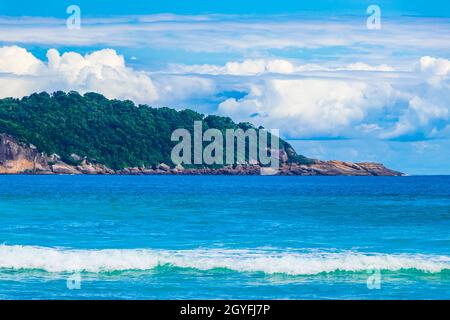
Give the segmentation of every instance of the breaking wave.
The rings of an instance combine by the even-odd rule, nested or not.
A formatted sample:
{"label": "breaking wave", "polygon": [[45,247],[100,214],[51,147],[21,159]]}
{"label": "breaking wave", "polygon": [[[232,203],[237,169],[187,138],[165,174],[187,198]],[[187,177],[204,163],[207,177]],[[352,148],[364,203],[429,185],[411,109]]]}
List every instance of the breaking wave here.
{"label": "breaking wave", "polygon": [[172,251],[168,250],[128,249],[80,250],[40,247],[32,246],[0,245],[0,269],[17,270],[43,270],[47,272],[89,272],[94,273],[133,270],[146,271],[162,266],[170,266],[182,268],[192,268],[200,270],[227,269],[239,272],[263,272],[269,274],[310,275],[343,271],[348,272],[361,272],[375,269],[393,271],[412,269],[427,273],[439,273],[450,269],[450,257],[446,256],[406,254],[366,254],[350,251],[336,253],[318,252],[303,253],[287,251],[256,250],[204,249]]}

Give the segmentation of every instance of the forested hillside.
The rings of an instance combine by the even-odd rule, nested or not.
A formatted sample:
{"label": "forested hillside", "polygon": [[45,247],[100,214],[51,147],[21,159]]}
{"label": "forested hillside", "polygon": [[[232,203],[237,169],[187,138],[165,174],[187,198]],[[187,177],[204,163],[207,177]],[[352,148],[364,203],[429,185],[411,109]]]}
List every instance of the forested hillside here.
{"label": "forested hillside", "polygon": [[[171,164],[170,156],[172,148],[177,143],[170,140],[172,132],[179,127],[192,131],[194,121],[203,121],[203,129],[216,128],[223,131],[228,128],[247,128],[252,125],[245,123],[236,124],[229,118],[211,115],[205,116],[191,110],[178,111],[170,108],[153,108],[146,105],[135,106],[131,101],[110,100],[97,93],[88,93],[81,95],[76,92],[65,93],[60,91],[50,95],[45,92],[28,96],[21,99],[6,98],[0,100],[0,133],[6,133],[26,143],[33,144],[37,149],[50,155],[57,153],[65,163],[71,163],[75,161],[71,155],[75,154],[114,169],[130,167],[148,167],[163,163]],[[308,163],[310,159],[288,152],[289,162]],[[285,141],[281,141],[281,148],[292,149]]]}

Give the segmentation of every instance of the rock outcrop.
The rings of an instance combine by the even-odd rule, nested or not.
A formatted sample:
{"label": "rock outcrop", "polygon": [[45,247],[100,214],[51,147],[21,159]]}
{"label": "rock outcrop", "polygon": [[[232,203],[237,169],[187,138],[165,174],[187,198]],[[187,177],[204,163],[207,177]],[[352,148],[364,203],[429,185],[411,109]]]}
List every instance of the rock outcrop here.
{"label": "rock outcrop", "polygon": [[63,162],[58,162],[50,166],[52,172],[56,174],[80,174],[80,171],[79,171],[75,168],[74,167]]}
{"label": "rock outcrop", "polygon": [[34,146],[23,144],[19,142],[11,136],[4,134],[0,134],[0,174],[30,173],[50,172],[50,168],[48,164],[48,160],[46,156],[38,151]]}
{"label": "rock outcrop", "polygon": [[324,161],[316,160],[307,165],[288,162],[288,153],[296,151],[288,150],[280,152],[280,159],[281,165],[279,169],[265,168],[258,165],[230,165],[219,168],[185,168],[180,165],[173,168],[163,162],[154,168],[147,168],[133,167],[115,171],[102,164],[89,162],[86,158],[73,154],[72,160],[80,160],[79,165],[74,166],[63,162],[59,156],[55,154],[48,156],[44,153],[38,151],[34,146],[25,144],[6,134],[0,134],[0,174],[86,174],[90,175],[105,174],[142,175],[165,175],[169,174],[186,175],[288,175],[311,176],[323,175],[330,176],[344,175],[349,176],[402,176],[402,173],[389,169],[378,163],[357,163],[338,161]]}
{"label": "rock outcrop", "polygon": [[80,173],[85,174],[95,175],[98,174],[113,174],[116,172],[102,164],[91,163],[85,159],[76,168]]}
{"label": "rock outcrop", "polygon": [[281,166],[280,172],[281,175],[319,175],[334,176],[338,175],[349,176],[400,176],[404,174],[387,168],[383,164],[375,163],[356,163],[339,161],[335,160],[329,161],[324,161],[316,160],[315,162],[309,165],[302,165],[294,164]]}

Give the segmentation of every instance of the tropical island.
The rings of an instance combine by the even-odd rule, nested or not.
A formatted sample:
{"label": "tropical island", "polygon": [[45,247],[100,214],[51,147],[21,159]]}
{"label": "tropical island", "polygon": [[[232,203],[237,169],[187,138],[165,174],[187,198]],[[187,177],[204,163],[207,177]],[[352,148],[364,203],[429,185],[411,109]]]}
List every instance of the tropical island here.
{"label": "tropical island", "polygon": [[[188,109],[179,111],[169,108],[155,108],[145,105],[136,105],[131,101],[111,100],[97,93],[87,93],[83,95],[73,91],[67,93],[59,91],[52,94],[45,92],[32,94],[21,99],[7,98],[0,100],[0,174],[122,174],[141,175],[164,174],[200,174],[257,175],[261,173],[262,164],[245,162],[233,165],[186,165],[174,164],[171,159],[171,152],[176,143],[170,139],[174,130],[182,128],[192,132],[194,123],[200,121],[204,129],[213,128],[222,131],[229,129],[249,129],[262,130],[249,123],[235,123],[231,118],[212,115],[207,116]],[[297,154],[290,144],[280,138],[279,151],[280,167],[276,175],[344,175],[367,176],[399,176],[403,174],[390,169],[379,163],[357,163],[338,161],[324,161],[313,159]]]}

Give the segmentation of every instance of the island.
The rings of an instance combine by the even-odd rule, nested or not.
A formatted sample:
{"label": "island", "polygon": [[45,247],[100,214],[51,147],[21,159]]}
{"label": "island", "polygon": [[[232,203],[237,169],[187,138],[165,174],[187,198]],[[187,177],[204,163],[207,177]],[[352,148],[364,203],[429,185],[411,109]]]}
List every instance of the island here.
{"label": "island", "polygon": [[[59,91],[52,94],[44,92],[30,95],[20,99],[8,98],[0,99],[0,174],[69,174],[108,175],[112,174],[133,175],[260,175],[264,166],[259,163],[241,163],[230,165],[190,165],[174,164],[171,160],[171,151],[176,143],[170,139],[174,130],[181,128],[192,130],[193,122],[200,121],[205,129],[212,128],[224,131],[228,129],[249,129],[262,130],[262,127],[256,128],[250,123],[235,123],[231,118],[214,115],[204,115],[188,109],[178,111],[170,108],[155,108],[145,105],[135,105],[132,101],[109,99],[97,93],[87,93],[83,95],[73,91],[67,93]],[[309,158],[298,154],[286,140],[280,139],[279,152],[279,169],[272,175],[323,176],[402,176],[403,173],[387,168],[382,164],[369,162],[357,163],[338,161],[325,161]]]}

